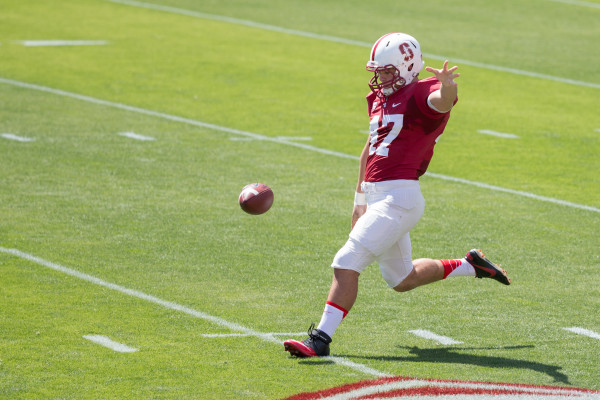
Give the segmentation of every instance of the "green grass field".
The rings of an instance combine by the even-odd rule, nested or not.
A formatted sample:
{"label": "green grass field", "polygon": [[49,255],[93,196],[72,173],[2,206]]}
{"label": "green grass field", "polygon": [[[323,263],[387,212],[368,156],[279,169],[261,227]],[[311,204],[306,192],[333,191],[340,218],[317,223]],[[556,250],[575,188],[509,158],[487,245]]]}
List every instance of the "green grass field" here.
{"label": "green grass field", "polygon": [[[600,112],[599,2],[509,1],[404,2],[223,0],[155,0],[151,3],[101,0],[1,0],[0,21],[0,399],[276,399],[383,376],[500,382],[600,389],[600,340],[564,329],[576,327],[600,334]],[[330,262],[348,234],[360,150],[366,139],[367,62],[371,42],[391,30],[408,32],[420,40],[427,64],[439,68],[445,58],[459,67],[459,100],[421,186],[427,202],[426,214],[411,234],[414,257],[457,258],[477,246],[506,269],[514,282],[508,288],[489,280],[449,279],[401,295],[387,288],[375,264],[362,274],[358,301],[333,338],[332,358],[300,360],[289,357],[280,342],[289,337],[302,338],[311,321],[318,324],[331,279]],[[264,182],[275,190],[274,208],[260,217],[243,214],[236,201],[242,186],[252,182]],[[100,46],[28,46],[27,40],[71,40],[106,41]],[[119,353],[84,338],[98,334],[138,350]],[[420,328],[463,342],[446,346],[410,333]],[[483,134],[481,130],[512,134],[517,140]],[[138,140],[122,135],[127,131],[154,140]]]}

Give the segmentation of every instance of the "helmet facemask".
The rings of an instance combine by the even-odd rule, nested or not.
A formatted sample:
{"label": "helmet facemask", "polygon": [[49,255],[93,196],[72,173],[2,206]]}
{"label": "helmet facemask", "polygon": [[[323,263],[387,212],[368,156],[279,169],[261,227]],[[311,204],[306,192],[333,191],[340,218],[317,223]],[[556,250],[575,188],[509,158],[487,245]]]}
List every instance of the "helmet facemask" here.
{"label": "helmet facemask", "polygon": [[[385,96],[389,96],[399,89],[406,85],[406,80],[400,75],[400,71],[394,66],[390,64],[383,67],[375,67],[367,66],[367,70],[374,72],[373,76],[369,82],[369,86],[373,92],[380,93]],[[381,80],[380,75],[384,71],[392,75],[392,78],[385,81]]]}

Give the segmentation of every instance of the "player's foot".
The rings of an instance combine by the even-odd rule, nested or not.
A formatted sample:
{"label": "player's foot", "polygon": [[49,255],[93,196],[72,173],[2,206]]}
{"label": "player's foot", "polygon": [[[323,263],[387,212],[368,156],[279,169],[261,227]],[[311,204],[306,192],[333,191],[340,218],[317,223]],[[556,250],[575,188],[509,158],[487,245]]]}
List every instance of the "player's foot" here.
{"label": "player's foot", "polygon": [[309,328],[308,333],[309,337],[302,342],[290,339],[284,341],[284,345],[285,351],[289,351],[292,356],[301,357],[313,357],[328,356],[330,352],[329,348],[329,344],[332,340],[329,336],[319,329],[314,329],[314,323]]}
{"label": "player's foot", "polygon": [[484,254],[479,249],[471,249],[466,255],[467,261],[474,267],[476,274],[476,278],[492,278],[506,285],[510,285],[511,281],[504,270],[486,258]]}

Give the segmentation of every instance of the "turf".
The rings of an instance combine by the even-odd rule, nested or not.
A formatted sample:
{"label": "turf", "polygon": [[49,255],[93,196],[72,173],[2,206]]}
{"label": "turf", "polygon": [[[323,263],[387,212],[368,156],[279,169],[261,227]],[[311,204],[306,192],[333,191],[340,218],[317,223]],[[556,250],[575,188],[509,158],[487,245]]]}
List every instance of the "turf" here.
{"label": "turf", "polygon": [[[487,280],[453,279],[400,295],[387,288],[374,264],[362,276],[358,302],[334,336],[331,354],[386,374],[412,377],[573,386],[599,390],[600,341],[564,330],[574,326],[600,332],[599,182],[598,95],[597,8],[547,1],[515,2],[502,6],[490,2],[426,3],[410,12],[393,2],[380,2],[377,9],[359,1],[337,2],[162,1],[162,5],[190,11],[186,14],[98,0],[47,2],[6,0],[0,18],[0,132],[36,139],[23,143],[0,137],[0,262],[0,398],[128,398],[275,399],[370,378],[374,375],[327,360],[299,360],[288,357],[279,342],[288,336],[263,336],[259,333],[298,333],[319,319],[332,275],[328,265],[348,233],[358,156],[366,137],[365,103],[368,47],[199,17],[200,12],[368,43],[387,31],[404,30],[418,37],[431,65],[442,64],[438,56],[474,62],[460,67],[459,102],[442,139],[422,187],[427,203],[426,214],[411,234],[414,257],[459,257],[476,246],[507,269],[514,283],[508,288]],[[82,280],[5,251],[12,249],[205,314],[201,318]],[[271,185],[276,195],[273,209],[259,217],[242,214],[236,198],[243,185],[258,181]],[[25,47],[21,40],[108,40],[106,46]],[[118,353],[83,339],[83,335],[100,334],[138,349],[136,353]],[[408,333],[414,329],[427,329],[464,342],[446,347]],[[477,66],[476,62],[579,81],[575,84]],[[439,178],[454,177],[536,195],[536,199]],[[519,139],[505,139],[479,134],[482,129],[515,134]],[[244,333],[222,321],[251,330],[250,336],[207,337],[202,335]],[[120,135],[131,131],[156,140],[137,141]],[[295,146],[276,137],[310,137]],[[570,202],[588,209],[539,200],[539,196]],[[249,132],[271,140],[249,140]],[[43,91],[22,83],[53,89]]]}

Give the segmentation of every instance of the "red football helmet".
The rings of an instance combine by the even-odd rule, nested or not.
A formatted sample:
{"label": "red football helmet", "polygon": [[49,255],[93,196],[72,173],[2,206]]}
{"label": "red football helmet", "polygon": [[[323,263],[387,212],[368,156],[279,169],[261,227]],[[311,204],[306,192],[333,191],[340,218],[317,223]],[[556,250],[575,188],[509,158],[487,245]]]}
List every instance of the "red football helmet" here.
{"label": "red football helmet", "polygon": [[[389,33],[378,39],[372,48],[370,60],[367,64],[366,69],[375,73],[369,82],[370,89],[382,96],[388,96],[412,81],[417,76],[424,66],[420,45],[414,37],[403,33]],[[381,83],[379,76],[380,72],[384,70],[393,74],[393,79]]]}

